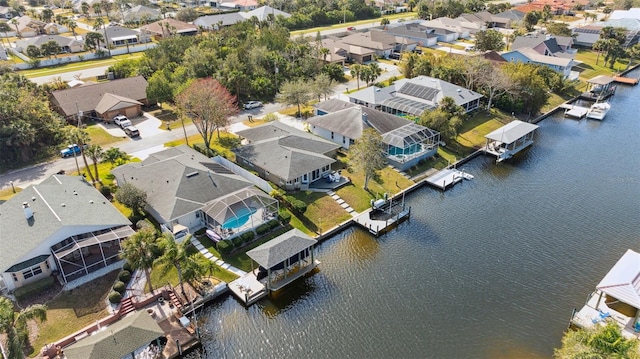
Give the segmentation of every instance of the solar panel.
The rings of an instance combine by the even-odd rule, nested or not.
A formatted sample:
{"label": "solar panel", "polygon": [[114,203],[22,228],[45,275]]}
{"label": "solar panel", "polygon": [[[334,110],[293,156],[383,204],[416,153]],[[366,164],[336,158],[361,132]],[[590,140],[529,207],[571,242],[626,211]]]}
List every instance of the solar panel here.
{"label": "solar panel", "polygon": [[440,90],[416,84],[408,83],[402,86],[398,92],[406,95],[423,99],[430,101],[433,101],[439,92]]}

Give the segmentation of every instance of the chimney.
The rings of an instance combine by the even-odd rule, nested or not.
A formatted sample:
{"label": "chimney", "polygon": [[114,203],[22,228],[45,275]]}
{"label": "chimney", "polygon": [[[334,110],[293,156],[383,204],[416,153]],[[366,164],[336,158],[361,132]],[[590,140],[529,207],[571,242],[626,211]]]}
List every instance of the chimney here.
{"label": "chimney", "polygon": [[25,216],[26,219],[31,219],[33,216],[33,211],[32,209],[27,202],[23,202],[23,209]]}

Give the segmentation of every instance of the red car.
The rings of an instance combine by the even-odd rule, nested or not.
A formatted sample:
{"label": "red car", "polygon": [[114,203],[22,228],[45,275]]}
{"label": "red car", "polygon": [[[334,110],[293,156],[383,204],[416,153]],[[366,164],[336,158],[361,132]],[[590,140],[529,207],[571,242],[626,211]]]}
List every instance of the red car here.
{"label": "red car", "polygon": [[349,26],[351,27],[347,27],[347,30],[352,31],[357,29],[353,26]]}

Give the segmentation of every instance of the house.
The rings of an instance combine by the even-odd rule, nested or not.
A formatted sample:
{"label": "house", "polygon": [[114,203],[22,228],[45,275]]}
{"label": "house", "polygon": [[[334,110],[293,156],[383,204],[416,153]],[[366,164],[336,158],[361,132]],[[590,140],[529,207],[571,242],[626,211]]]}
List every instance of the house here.
{"label": "house", "polygon": [[8,56],[7,51],[4,47],[3,45],[1,48],[0,46],[0,60],[4,60],[4,61],[8,60]]}
{"label": "house", "polygon": [[140,31],[153,38],[156,40],[172,36],[173,34],[182,35],[194,35],[198,33],[198,26],[184,22],[171,18],[167,18],[144,26],[140,27]]}
{"label": "house", "polygon": [[509,51],[502,54],[502,56],[506,61],[511,62],[534,63],[534,64],[545,65],[562,74],[564,78],[568,78],[572,77],[571,71],[574,61],[570,58],[559,57],[542,55],[532,48],[523,47],[516,50]]}
{"label": "house", "polygon": [[121,242],[134,233],[130,226],[131,222],[124,216],[95,188],[80,176],[53,175],[39,184],[28,187],[0,205],[0,248],[0,289],[13,290],[55,274],[63,285],[80,280],[90,274],[92,279],[97,275],[105,274],[117,267],[120,261],[118,256]]}
{"label": "house", "polygon": [[433,30],[437,34],[440,36],[439,41],[446,42],[451,42],[461,38],[469,38],[470,34],[474,34],[484,28],[477,25],[478,24],[471,23],[465,20],[453,19],[442,17],[432,20],[422,22],[422,24]]}
{"label": "house", "polygon": [[408,38],[395,35],[386,31],[376,30],[372,30],[367,32],[358,32],[342,38],[332,38],[333,41],[338,44],[338,48],[343,49],[346,57],[350,60],[361,64],[372,61],[377,57],[388,57],[393,51],[409,51],[414,50],[418,42]]}
{"label": "house", "polygon": [[511,27],[511,24],[517,24],[522,22],[525,16],[525,13],[514,9],[511,9],[494,15],[494,19],[493,17],[495,27],[505,28],[507,29]]}
{"label": "house", "polygon": [[24,16],[17,18],[17,25],[13,25],[12,28],[14,28],[17,26],[19,36],[24,37],[33,37],[45,33],[44,27],[48,24],[41,21],[35,20],[25,14]]}
{"label": "house", "polygon": [[432,30],[425,26],[421,25],[418,23],[401,23],[397,26],[389,27],[386,32],[397,37],[405,38],[416,42],[418,46],[429,47],[437,45],[438,35],[434,34]]}
{"label": "house", "polygon": [[436,109],[443,97],[450,97],[468,113],[478,108],[482,95],[478,93],[439,79],[426,76],[419,76],[411,79],[402,79],[387,87],[381,88],[372,86],[348,95],[351,102],[394,114],[419,116],[426,110]]}
{"label": "house", "polygon": [[334,158],[337,150],[341,146],[311,134],[275,121],[260,126],[240,131],[236,134],[245,139],[245,144],[234,151],[236,155],[238,163],[253,170],[258,172],[259,176],[287,190],[306,190],[315,182],[329,175],[331,171],[331,165],[336,162]]}
{"label": "house", "polygon": [[130,183],[145,191],[147,195],[146,210],[160,223],[164,230],[175,234],[183,230],[193,231],[205,227],[209,228],[215,238],[228,238],[250,230],[271,219],[277,214],[278,202],[263,192],[255,188],[252,183],[186,145],[183,145],[152,154],[142,162],[132,163],[115,168],[111,172],[119,185]]}
{"label": "house", "polygon": [[491,61],[494,65],[503,63],[507,62],[498,52],[491,50],[490,51],[486,51],[485,53],[477,55],[482,57],[487,60]]}
{"label": "house", "polygon": [[228,1],[220,0],[224,2],[219,2],[219,7],[223,8],[232,9],[236,9],[240,11],[250,11],[256,9],[258,6],[258,2],[255,0],[236,0]]}
{"label": "house", "polygon": [[321,39],[321,48],[325,48],[329,50],[326,56],[322,54],[318,54],[318,58],[326,63],[336,63],[344,66],[346,60],[348,59],[349,55],[345,47],[348,48],[350,47],[342,43],[338,39],[332,38]]}
{"label": "house", "polygon": [[158,20],[162,17],[160,10],[155,9],[142,5],[137,5],[123,13],[123,20],[125,23],[142,22],[146,22]]}
{"label": "house", "polygon": [[601,30],[605,27],[624,28],[626,31],[626,37],[625,41],[622,45],[624,48],[632,46],[640,41],[640,19],[632,18],[623,18],[621,19],[609,19],[605,21],[593,23],[589,25],[574,29],[574,33],[576,36],[575,43],[578,45],[591,47],[600,37],[599,37]]}
{"label": "house", "polygon": [[94,83],[67,89],[54,91],[50,95],[50,101],[52,108],[69,120],[75,121],[79,113],[84,117],[111,121],[117,115],[124,115],[128,117],[138,117],[142,111],[141,107],[148,104],[146,96],[147,81],[141,76],[128,78],[99,83]]}
{"label": "house", "polygon": [[73,53],[80,52],[84,51],[84,40],[77,40],[73,38],[65,37],[57,35],[42,35],[40,36],[17,40],[16,43],[16,50],[25,54],[27,49],[30,44],[39,48],[45,43],[52,41],[56,42],[60,48],[60,53]]}
{"label": "house", "polygon": [[201,28],[208,30],[219,30],[221,27],[230,26],[240,22],[245,21],[245,18],[237,12],[227,13],[215,15],[202,16],[193,21],[193,24]]}
{"label": "house", "polygon": [[515,7],[514,9],[523,13],[527,13],[535,11],[542,12],[544,11],[545,6],[549,6],[552,15],[573,15],[577,5],[585,9],[589,8],[590,4],[590,0],[535,0],[527,4]]}
{"label": "house", "polygon": [[615,10],[610,14],[608,18],[609,20],[626,19],[635,19],[640,20],[640,8],[631,8],[628,10]]}
{"label": "house", "polygon": [[574,59],[577,50],[572,48],[573,43],[573,39],[572,37],[535,34],[529,34],[531,35],[519,36],[515,38],[511,46],[511,50],[514,50],[522,48],[532,48],[541,55],[568,58]]}
{"label": "house", "polygon": [[131,45],[150,42],[151,38],[147,35],[143,33],[133,30],[119,26],[108,26],[102,31],[98,31],[104,36],[105,34],[108,42],[114,47]]}
{"label": "house", "polygon": [[12,19],[15,12],[15,10],[10,7],[2,6],[0,6],[0,19],[4,19],[8,20]]}
{"label": "house", "polygon": [[315,105],[317,115],[308,120],[311,132],[335,143],[347,150],[362,134],[365,129],[371,128],[380,134],[386,146],[384,152],[389,163],[400,170],[405,170],[430,157],[436,153],[440,139],[439,133],[401,117],[373,109],[336,99],[332,99]]}
{"label": "house", "polygon": [[61,24],[52,23],[48,23],[44,26],[43,30],[44,34],[54,35],[69,32],[70,30],[65,26]]}
{"label": "house", "polygon": [[640,253],[628,249],[598,284],[593,292],[589,295],[585,305],[579,311],[575,311],[571,319],[571,323],[579,327],[590,328],[597,325],[606,320],[612,321],[618,325],[625,337],[637,338],[640,327]]}
{"label": "house", "polygon": [[268,6],[264,6],[257,8],[247,12],[238,13],[246,19],[250,19],[255,16],[259,21],[267,21],[272,16],[274,20],[279,16],[283,16],[281,17],[287,18],[291,17],[291,14],[279,10]]}

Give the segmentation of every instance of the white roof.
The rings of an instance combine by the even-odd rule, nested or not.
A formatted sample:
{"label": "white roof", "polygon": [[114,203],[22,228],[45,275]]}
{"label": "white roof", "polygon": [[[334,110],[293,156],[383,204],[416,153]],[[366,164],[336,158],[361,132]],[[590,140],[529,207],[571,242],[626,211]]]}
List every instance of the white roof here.
{"label": "white roof", "polygon": [[636,308],[640,308],[640,254],[628,248],[627,251],[610,270],[601,281],[596,288],[604,293]]}
{"label": "white roof", "polygon": [[497,141],[508,144],[513,142],[531,132],[535,131],[539,126],[529,123],[518,120],[514,120],[508,124],[486,135],[485,137],[492,140]]}

